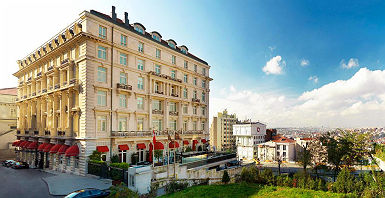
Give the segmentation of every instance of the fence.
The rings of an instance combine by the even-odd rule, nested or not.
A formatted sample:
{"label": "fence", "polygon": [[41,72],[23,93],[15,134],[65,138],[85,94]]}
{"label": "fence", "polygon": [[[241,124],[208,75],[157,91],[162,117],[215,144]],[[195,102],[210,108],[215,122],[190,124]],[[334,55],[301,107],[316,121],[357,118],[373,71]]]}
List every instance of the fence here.
{"label": "fence", "polygon": [[90,174],[98,176],[102,178],[105,178],[114,180],[118,180],[123,182],[127,184],[128,176],[127,170],[122,169],[110,166],[104,163],[96,163],[88,162],[88,174]]}

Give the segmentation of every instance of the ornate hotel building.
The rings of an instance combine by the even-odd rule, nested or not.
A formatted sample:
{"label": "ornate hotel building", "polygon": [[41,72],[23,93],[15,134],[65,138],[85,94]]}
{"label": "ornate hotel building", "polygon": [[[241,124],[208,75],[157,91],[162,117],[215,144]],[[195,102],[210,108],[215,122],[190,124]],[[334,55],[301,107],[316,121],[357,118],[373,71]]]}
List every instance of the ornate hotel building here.
{"label": "ornate hotel building", "polygon": [[[155,149],[165,149],[181,145],[179,149],[189,147],[196,150],[202,149],[208,137],[209,81],[213,80],[209,76],[210,66],[204,61],[190,53],[185,45],[179,46],[173,39],[163,40],[161,34],[155,31],[147,32],[145,27],[139,23],[130,24],[126,12],[124,20],[118,19],[113,6],[111,16],[92,10],[82,12],[77,20],[18,62],[19,70],[14,74],[19,80],[17,104],[18,108],[17,135],[18,141],[14,143],[18,151],[18,157],[36,167],[83,175],[87,173],[87,159],[95,149],[103,153],[102,158],[108,161],[112,155],[117,154],[122,162],[131,163],[134,158],[137,162],[148,161],[153,131],[155,131],[159,143],[155,144]],[[169,136],[173,139],[176,132],[179,136],[178,144],[170,143]]]}

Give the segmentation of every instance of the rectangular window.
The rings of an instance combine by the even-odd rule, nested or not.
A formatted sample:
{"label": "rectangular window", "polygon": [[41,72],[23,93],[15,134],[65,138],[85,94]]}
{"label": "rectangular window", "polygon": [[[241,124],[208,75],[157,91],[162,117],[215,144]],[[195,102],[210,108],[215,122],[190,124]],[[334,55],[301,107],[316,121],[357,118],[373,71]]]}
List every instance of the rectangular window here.
{"label": "rectangular window", "polygon": [[142,118],[138,118],[137,123],[137,130],[139,131],[143,131],[144,119]]}
{"label": "rectangular window", "polygon": [[138,70],[139,70],[143,71],[144,69],[144,61],[139,59],[138,62],[138,66],[137,64]]}
{"label": "rectangular window", "polygon": [[183,113],[186,114],[188,113],[188,106],[187,105],[183,105]]}
{"label": "rectangular window", "polygon": [[121,53],[120,53],[120,64],[125,65],[127,65],[127,54]]}
{"label": "rectangular window", "polygon": [[144,109],[143,100],[143,98],[142,97],[138,97],[137,100],[137,109]]}
{"label": "rectangular window", "polygon": [[171,120],[169,123],[169,128],[172,130],[177,130],[177,124],[176,120]]}
{"label": "rectangular window", "polygon": [[197,128],[197,121],[194,121],[193,124],[193,130],[195,130],[196,132]]}
{"label": "rectangular window", "polygon": [[187,88],[184,88],[183,91],[183,95],[186,100],[188,97],[188,93]]}
{"label": "rectangular window", "polygon": [[183,124],[183,130],[186,131],[187,131],[187,121],[184,121]]}
{"label": "rectangular window", "polygon": [[107,117],[105,116],[97,116],[97,130],[103,132],[107,131],[106,130],[107,124]]}
{"label": "rectangular window", "polygon": [[127,46],[127,36],[123,35],[121,35],[121,45],[123,46]]}
{"label": "rectangular window", "polygon": [[171,77],[172,79],[176,79],[176,72],[177,71],[173,70],[171,72]]}
{"label": "rectangular window", "polygon": [[160,38],[154,34],[152,36],[153,39],[159,41],[160,43]]}
{"label": "rectangular window", "polygon": [[283,145],[283,150],[286,150],[286,145]]}
{"label": "rectangular window", "polygon": [[194,71],[197,72],[197,65],[194,64]]}
{"label": "rectangular window", "polygon": [[161,66],[159,65],[155,65],[155,72],[156,74],[160,74],[161,72]]}
{"label": "rectangular window", "polygon": [[205,93],[203,91],[202,96],[202,101],[205,102]]}
{"label": "rectangular window", "polygon": [[202,115],[204,115],[205,117],[206,113],[206,108],[204,107],[202,107]]}
{"label": "rectangular window", "polygon": [[201,130],[205,130],[205,122],[202,122],[201,125]]}
{"label": "rectangular window", "polygon": [[153,129],[156,130],[161,131],[162,129],[162,120],[153,120],[153,124],[152,122],[153,126]]}
{"label": "rectangular window", "polygon": [[98,91],[97,94],[97,105],[102,106],[106,106],[107,92],[105,91]]}
{"label": "rectangular window", "polygon": [[206,68],[202,68],[202,75],[204,75],[205,77],[206,73]]}
{"label": "rectangular window", "polygon": [[106,39],[106,31],[107,31],[106,27],[100,26],[99,27],[99,37],[103,39]]}
{"label": "rectangular window", "polygon": [[135,28],[136,31],[142,34],[144,34],[144,30],[141,28],[137,26]]}
{"label": "rectangular window", "polygon": [[143,90],[144,88],[143,82],[143,78],[142,77],[138,77],[138,89]]}
{"label": "rectangular window", "polygon": [[107,81],[107,77],[106,79],[107,73],[106,75],[107,69],[103,67],[98,67],[97,76],[97,80],[98,82],[102,82],[106,83]]}
{"label": "rectangular window", "polygon": [[119,118],[118,129],[120,131],[126,131],[127,119],[125,118]]}
{"label": "rectangular window", "polygon": [[277,150],[281,149],[280,148],[280,145],[277,145]]}
{"label": "rectangular window", "polygon": [[176,64],[176,56],[172,55],[172,64]]}
{"label": "rectangular window", "polygon": [[195,106],[193,106],[193,114],[196,115],[197,113],[197,107]]}
{"label": "rectangular window", "polygon": [[127,84],[127,77],[126,73],[122,72],[120,72],[120,83],[123,84]]}
{"label": "rectangular window", "polygon": [[188,61],[184,61],[184,68],[187,69],[188,69]]}
{"label": "rectangular window", "polygon": [[106,58],[106,48],[101,46],[98,46],[98,58],[105,60],[106,60],[107,56]]}
{"label": "rectangular window", "polygon": [[126,108],[127,106],[127,96],[124,94],[120,94],[119,97],[119,106],[122,107]]}
{"label": "rectangular window", "polygon": [[202,80],[202,88],[206,88],[206,80]]}
{"label": "rectangular window", "polygon": [[184,83],[187,83],[188,81],[188,75],[186,74],[184,74],[184,78],[183,79]]}
{"label": "rectangular window", "polygon": [[162,108],[161,101],[157,100],[153,100],[153,102],[152,106],[153,110],[162,110]]}
{"label": "rectangular window", "polygon": [[155,93],[159,93],[160,85],[159,87],[159,82],[155,82],[155,84],[154,89]]}
{"label": "rectangular window", "polygon": [[176,107],[176,103],[174,102],[169,102],[169,111],[172,112],[176,112],[177,111]]}
{"label": "rectangular window", "polygon": [[193,94],[193,98],[196,99],[197,99],[197,91],[194,91]]}
{"label": "rectangular window", "polygon": [[196,87],[197,83],[197,78],[195,76],[193,79],[193,83]]}
{"label": "rectangular window", "polygon": [[156,58],[160,58],[159,59],[161,58],[161,50],[160,49],[156,49]]}
{"label": "rectangular window", "polygon": [[142,53],[143,53],[144,49],[144,44],[141,42],[139,42],[138,45],[138,51]]}

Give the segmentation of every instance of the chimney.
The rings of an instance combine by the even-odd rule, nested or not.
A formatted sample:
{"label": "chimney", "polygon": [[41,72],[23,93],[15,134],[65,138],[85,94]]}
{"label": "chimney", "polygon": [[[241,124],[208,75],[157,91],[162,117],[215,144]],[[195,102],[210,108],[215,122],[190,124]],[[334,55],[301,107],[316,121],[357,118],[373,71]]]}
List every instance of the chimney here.
{"label": "chimney", "polygon": [[125,20],[124,22],[126,26],[130,26],[129,25],[128,13],[126,12],[124,12]]}
{"label": "chimney", "polygon": [[115,22],[117,17],[115,10],[115,6],[112,6],[112,18]]}

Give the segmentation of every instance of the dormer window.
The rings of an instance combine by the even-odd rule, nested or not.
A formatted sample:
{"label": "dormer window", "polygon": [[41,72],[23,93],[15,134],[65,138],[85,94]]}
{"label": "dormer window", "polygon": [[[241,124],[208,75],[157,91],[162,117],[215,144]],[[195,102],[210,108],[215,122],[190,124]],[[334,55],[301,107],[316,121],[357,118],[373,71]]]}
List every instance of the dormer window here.
{"label": "dormer window", "polygon": [[142,34],[144,34],[146,29],[145,28],[142,24],[138,23],[134,23],[133,26],[134,24],[134,29],[138,32]]}
{"label": "dormer window", "polygon": [[185,45],[181,45],[183,46],[180,46],[180,49],[182,53],[187,54],[188,50],[188,49]]}
{"label": "dormer window", "polygon": [[153,39],[159,42],[161,42],[161,36],[158,32],[154,31],[152,33],[151,31],[152,37]]}
{"label": "dormer window", "polygon": [[169,46],[175,49],[176,49],[176,45],[177,45],[175,41],[171,39],[170,39],[167,41]]}

